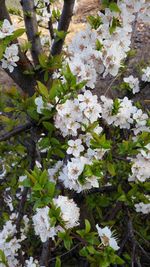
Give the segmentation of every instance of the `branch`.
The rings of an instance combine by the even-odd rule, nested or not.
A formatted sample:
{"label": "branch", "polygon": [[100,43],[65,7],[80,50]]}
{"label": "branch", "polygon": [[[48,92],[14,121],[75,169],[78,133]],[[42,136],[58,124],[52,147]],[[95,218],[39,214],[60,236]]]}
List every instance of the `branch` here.
{"label": "branch", "polygon": [[[61,31],[67,32],[70,24],[73,13],[74,3],[75,5],[75,0],[64,0],[64,4],[60,20],[58,24],[58,29],[56,30]],[[51,54],[53,55],[60,54],[62,50],[63,44],[65,39],[57,41],[56,37],[55,39],[51,49]]]}
{"label": "branch", "polygon": [[[31,135],[26,141],[27,154],[29,159],[29,170],[33,170],[35,165],[36,151],[36,143],[34,130],[32,127],[30,131]],[[21,200],[19,204],[18,215],[16,223],[16,228],[19,236],[20,232],[20,227],[22,219],[24,215],[25,204],[27,199],[27,196],[29,189],[28,187],[24,187],[24,191],[23,189]]]}
{"label": "branch", "polygon": [[[34,88],[36,84],[36,83],[35,79],[23,74],[25,70],[32,70],[33,68],[32,64],[31,63],[25,54],[20,51],[20,48],[19,51],[19,60],[17,64],[17,68],[16,66],[14,70],[11,74],[8,70],[5,70],[7,73],[14,81],[23,91],[31,96],[34,94]],[[12,23],[8,12],[6,7],[5,0],[0,0],[0,19],[2,22],[5,18],[6,19],[10,21],[10,23]],[[13,43],[18,43],[17,40]]]}
{"label": "branch", "polygon": [[40,259],[40,266],[46,266],[44,267],[48,266],[48,260],[49,262],[48,258],[50,253],[50,240],[46,241],[43,245],[42,252]]}
{"label": "branch", "polygon": [[42,48],[40,38],[38,32],[38,25],[36,17],[35,7],[34,4],[34,0],[21,0],[21,4],[23,9],[24,17],[24,18],[26,29],[28,40],[32,44],[31,51],[32,57],[35,65],[39,63],[39,59],[38,58],[39,56],[42,52]]}
{"label": "branch", "polygon": [[85,191],[81,194],[75,192],[72,196],[75,202],[82,203],[83,203],[84,198],[88,195],[90,195],[98,193],[107,193],[114,192],[117,188],[114,186],[104,186],[106,187],[96,188],[95,188],[88,190]]}
{"label": "branch", "polygon": [[31,122],[29,122],[24,125],[19,126],[15,128],[11,131],[2,135],[0,138],[0,142],[9,140],[10,138],[15,136],[25,131],[26,131],[31,128],[32,125]]}
{"label": "branch", "polygon": [[[54,31],[51,17],[50,16],[48,23],[48,27],[51,39],[52,41],[54,38]],[[48,3],[50,4],[46,4],[47,10],[50,14],[50,5],[52,4]]]}

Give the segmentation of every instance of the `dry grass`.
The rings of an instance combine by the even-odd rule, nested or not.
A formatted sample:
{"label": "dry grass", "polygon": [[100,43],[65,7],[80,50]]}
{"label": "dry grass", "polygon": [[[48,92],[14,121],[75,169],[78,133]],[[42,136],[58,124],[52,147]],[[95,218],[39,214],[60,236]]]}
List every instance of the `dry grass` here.
{"label": "dry grass", "polygon": [[6,3],[9,8],[20,8],[20,5],[19,0],[6,0]]}

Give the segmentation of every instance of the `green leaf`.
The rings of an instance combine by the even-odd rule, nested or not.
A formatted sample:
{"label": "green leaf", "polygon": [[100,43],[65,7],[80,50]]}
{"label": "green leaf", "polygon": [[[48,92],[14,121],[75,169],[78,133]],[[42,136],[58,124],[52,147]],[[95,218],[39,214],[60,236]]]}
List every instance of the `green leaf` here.
{"label": "green leaf", "polygon": [[61,84],[59,80],[54,80],[51,88],[49,94],[50,99],[53,100],[57,95],[58,97],[61,92],[62,90]]}
{"label": "green leaf", "polygon": [[1,42],[0,44],[0,60],[3,58],[4,48]]}
{"label": "green leaf", "polygon": [[41,191],[43,189],[39,183],[36,183],[33,188],[34,191]]}
{"label": "green leaf", "polygon": [[102,23],[101,17],[99,15],[95,16],[90,15],[90,17],[89,15],[87,19],[89,23],[93,29],[97,30]]}
{"label": "green leaf", "polygon": [[112,177],[116,175],[115,166],[115,165],[109,162],[108,161],[107,166],[108,171]]}
{"label": "green leaf", "polygon": [[85,233],[89,233],[91,229],[91,227],[90,223],[86,218],[85,221]]}
{"label": "green leaf", "polygon": [[48,122],[43,122],[43,126],[44,126],[46,130],[48,130],[51,135],[54,130],[54,125],[52,123]]}
{"label": "green leaf", "polygon": [[120,14],[121,11],[117,4],[113,2],[111,4],[110,2],[109,9],[113,12],[119,12]]}
{"label": "green leaf", "polygon": [[65,38],[68,33],[69,32],[61,31],[60,31],[56,29],[54,31],[56,35],[56,41],[59,41],[65,39]]}
{"label": "green leaf", "polygon": [[14,30],[13,36],[13,40],[16,39],[21,36],[25,33],[25,29],[21,28],[19,30],[18,28],[15,32]]}
{"label": "green leaf", "polygon": [[47,67],[47,63],[48,59],[47,55],[46,55],[42,53],[42,54],[39,55],[39,62],[42,67],[45,68]]}
{"label": "green leaf", "polygon": [[48,98],[49,94],[47,87],[42,83],[39,81],[37,81],[38,87],[38,91],[40,94],[46,98]]}
{"label": "green leaf", "polygon": [[59,257],[56,257],[56,260],[55,267],[61,267],[61,261]]}
{"label": "green leaf", "polygon": [[96,50],[101,51],[103,47],[103,45],[97,38],[96,43]]}
{"label": "green leaf", "polygon": [[113,103],[112,115],[116,115],[118,113],[120,106],[120,102],[118,98],[116,98]]}
{"label": "green leaf", "polygon": [[117,27],[121,27],[121,25],[118,19],[114,17],[113,18],[112,23],[109,29],[110,34],[113,34],[115,32],[116,28]]}
{"label": "green leaf", "polygon": [[7,267],[9,267],[9,265],[8,265],[6,257],[3,251],[0,249],[0,263],[2,263]]}

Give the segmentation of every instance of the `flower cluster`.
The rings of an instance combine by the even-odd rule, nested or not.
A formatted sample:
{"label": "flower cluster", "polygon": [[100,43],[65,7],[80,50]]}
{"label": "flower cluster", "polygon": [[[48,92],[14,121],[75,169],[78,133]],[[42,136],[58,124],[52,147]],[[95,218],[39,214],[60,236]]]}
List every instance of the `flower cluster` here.
{"label": "flower cluster", "polygon": [[130,129],[130,125],[133,124],[133,116],[135,113],[137,109],[133,104],[132,101],[125,97],[122,99],[118,99],[117,102],[117,106],[116,103],[111,99],[109,99],[104,96],[101,96],[101,99],[103,103],[102,106],[102,118],[104,118],[108,124],[109,125],[113,124],[114,126],[119,127],[125,129]]}
{"label": "flower cluster", "polygon": [[150,212],[150,203],[146,204],[142,202],[141,202],[137,204],[135,204],[136,213],[137,212],[139,212],[145,214],[149,214]]}
{"label": "flower cluster", "polygon": [[24,228],[21,228],[21,236],[19,240],[16,236],[17,232],[16,225],[14,224],[14,220],[15,220],[17,215],[16,214],[12,214],[10,218],[11,219],[7,221],[3,227],[2,231],[0,231],[0,250],[3,251],[4,254],[7,259],[8,263],[8,265],[14,267],[18,266],[17,252],[18,252],[21,247],[21,243],[26,237],[25,235],[28,223],[29,219],[28,221],[27,215],[23,217],[24,221]]}
{"label": "flower cluster", "polygon": [[39,267],[40,266],[38,260],[35,259],[34,261],[33,257],[30,257],[28,261],[27,259],[25,262],[25,267]]}
{"label": "flower cluster", "polygon": [[18,46],[17,44],[13,44],[11,45],[8,47],[7,47],[3,56],[3,59],[1,60],[2,64],[2,68],[7,69],[8,69],[10,73],[13,72],[15,67],[17,67],[16,61],[17,62],[19,61],[18,50]]}
{"label": "flower cluster", "polygon": [[84,190],[89,189],[90,189],[93,187],[99,187],[98,179],[99,178],[94,176],[90,177],[86,177],[85,176],[84,181],[81,182],[80,179],[79,180],[81,174],[83,173],[85,165],[89,165],[91,164],[89,159],[85,157],[81,157],[79,158],[71,158],[70,162],[69,160],[67,164],[68,165],[65,165],[59,175],[58,179],[63,183],[65,187],[71,189],[69,190],[74,190],[78,192],[76,193],[79,193]]}
{"label": "flower cluster", "polygon": [[71,229],[79,225],[80,210],[79,209],[76,204],[73,200],[74,199],[68,199],[68,197],[62,196],[57,196],[59,197],[53,200],[55,205],[60,208],[61,212],[61,217],[65,224],[65,228],[67,229]]}
{"label": "flower cluster", "polygon": [[150,82],[150,67],[148,66],[147,68],[143,69],[142,70],[143,74],[142,77],[142,81],[149,82]]}
{"label": "flower cluster", "polygon": [[128,76],[130,77],[126,77],[123,79],[125,83],[127,83],[130,89],[132,90],[133,94],[138,93],[140,91],[139,82],[138,78],[134,78],[133,75]]}
{"label": "flower cluster", "polygon": [[134,134],[136,135],[141,132],[150,132],[150,128],[147,124],[148,119],[148,115],[141,110],[142,109],[137,109],[135,113],[134,112],[133,117],[135,124],[135,128],[133,128]]}
{"label": "flower cluster", "polygon": [[[13,72],[14,68],[18,65],[15,63],[19,61],[18,50],[18,45],[16,44],[11,44],[10,46],[6,48],[4,53],[3,55],[3,59],[1,60],[2,66],[3,67],[1,68],[8,69],[10,73]],[[12,35],[13,34],[15,29],[14,25],[12,25],[6,18],[0,28],[0,39],[4,39],[5,38]]]}
{"label": "flower cluster", "polygon": [[45,206],[47,207],[42,208],[38,208],[36,211],[36,214],[32,217],[34,228],[36,235],[39,235],[42,242],[45,242],[50,238],[54,239],[54,236],[56,236],[56,231],[55,227],[51,225],[49,214],[49,207]]}
{"label": "flower cluster", "polygon": [[64,137],[68,135],[77,136],[78,132],[78,131],[84,124],[88,126],[91,123],[95,122],[100,116],[101,110],[101,106],[98,102],[97,96],[92,94],[88,89],[84,94],[79,94],[78,97],[73,100],[68,100],[63,104],[61,104],[57,105],[56,110],[57,108],[57,114],[55,118],[55,124],[56,128],[60,129]]}
{"label": "flower cluster", "polygon": [[92,89],[95,87],[96,80],[97,76],[97,71],[101,74],[104,70],[101,58],[102,56],[101,52],[96,50],[96,45],[97,35],[96,31],[92,30],[89,25],[89,27],[87,27],[85,31],[82,31],[76,34],[68,48],[68,52],[70,56],[70,58],[68,61],[71,71],[77,76],[78,80],[78,82],[85,80],[87,81],[87,86]]}
{"label": "flower cluster", "polygon": [[[36,210],[36,214],[32,217],[33,221],[34,228],[36,235],[40,236],[41,241],[44,242],[50,238],[54,239],[54,238],[57,234],[60,231],[64,231],[64,230],[61,225],[53,226],[52,224],[50,216],[50,208],[47,206],[43,208],[39,208]],[[68,197],[60,196],[57,198],[53,199],[53,202],[56,208],[60,208],[60,215],[62,220],[63,220],[65,228],[69,229],[75,227],[79,224],[79,215],[80,217],[79,209],[72,199],[68,199]],[[72,216],[72,213],[74,213],[74,216]]]}
{"label": "flower cluster", "polygon": [[[135,19],[135,14],[140,12],[140,19],[144,19],[149,7],[145,0],[139,1],[131,1],[126,0],[122,1],[118,1],[118,12],[111,11],[107,8],[105,9],[105,13],[99,12],[98,15],[101,21],[100,25],[96,30],[92,29],[90,25],[83,31],[78,32],[74,38],[68,48],[68,52],[70,56],[69,62],[70,67],[72,71],[77,77],[79,81],[83,80],[87,80],[87,86],[93,89],[95,85],[97,77],[97,73],[99,74],[103,73],[103,76],[105,76],[109,73],[113,76],[117,75],[122,62],[126,57],[127,53],[130,49],[131,40],[132,24]],[[97,44],[100,45],[99,49]],[[136,91],[138,90],[136,87]]]}
{"label": "flower cluster", "polygon": [[133,163],[131,170],[132,170],[132,174],[129,177],[129,181],[137,181],[144,182],[148,179],[150,178],[150,171],[149,173],[150,167],[150,144],[149,144],[145,146],[144,149],[141,150],[140,153],[137,154],[136,158],[132,159],[132,163]]}

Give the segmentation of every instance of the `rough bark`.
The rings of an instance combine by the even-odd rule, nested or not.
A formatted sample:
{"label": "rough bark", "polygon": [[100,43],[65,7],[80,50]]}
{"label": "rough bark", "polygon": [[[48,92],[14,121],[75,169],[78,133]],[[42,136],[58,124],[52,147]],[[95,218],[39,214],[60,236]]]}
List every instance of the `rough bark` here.
{"label": "rough bark", "polygon": [[31,49],[31,54],[35,65],[39,63],[39,58],[38,60],[39,54],[43,53],[42,52],[42,48],[40,38],[38,32],[38,25],[36,17],[35,7],[34,4],[34,0],[21,0],[21,4],[23,9],[25,25],[26,27],[26,31],[28,39],[28,41],[32,44]]}

